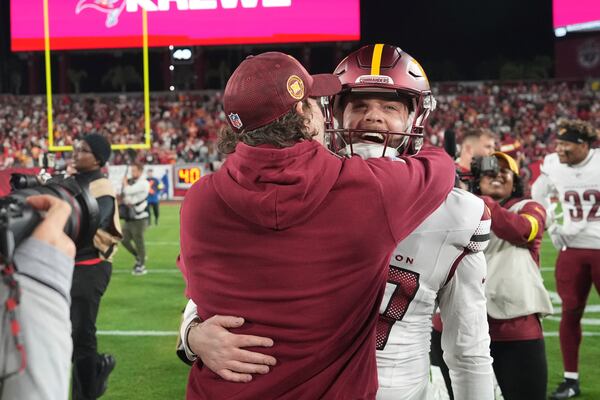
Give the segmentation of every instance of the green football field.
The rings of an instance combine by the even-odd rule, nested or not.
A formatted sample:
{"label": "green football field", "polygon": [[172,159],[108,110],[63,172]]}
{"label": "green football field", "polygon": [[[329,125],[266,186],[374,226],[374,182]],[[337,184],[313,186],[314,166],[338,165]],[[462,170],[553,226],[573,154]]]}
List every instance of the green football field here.
{"label": "green football field", "polygon": [[[186,301],[183,294],[184,283],[174,261],[178,253],[179,225],[179,205],[161,205],[160,226],[151,226],[146,232],[148,274],[143,276],[132,276],[130,272],[134,262],[133,258],[121,247],[115,258],[112,280],[102,301],[98,323],[99,351],[114,354],[118,362],[111,376],[108,390],[103,398],[110,399],[130,399],[159,400],[184,399],[188,368],[175,355],[176,334],[181,313]],[[600,345],[600,298],[593,289],[584,318],[584,337],[580,354],[580,376],[582,388],[581,399],[600,399]],[[558,337],[559,314],[544,320],[544,330],[547,334],[546,344],[549,367],[549,391],[563,379]],[[549,241],[544,241],[542,256],[542,266],[546,287],[554,294],[555,288],[553,269],[556,252]],[[559,308],[558,296],[553,296],[554,308]]]}

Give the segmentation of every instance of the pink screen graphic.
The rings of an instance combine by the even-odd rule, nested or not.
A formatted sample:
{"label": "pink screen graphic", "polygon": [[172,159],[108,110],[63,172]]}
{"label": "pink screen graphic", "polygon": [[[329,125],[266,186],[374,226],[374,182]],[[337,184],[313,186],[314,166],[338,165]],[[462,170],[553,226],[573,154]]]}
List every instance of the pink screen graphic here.
{"label": "pink screen graphic", "polygon": [[553,0],[553,24],[554,28],[565,27],[571,25],[594,21],[600,21],[600,0]]}
{"label": "pink screen graphic", "polygon": [[[147,10],[149,46],[216,45],[300,42],[351,41],[360,39],[360,23],[359,0],[48,0],[50,50],[113,48],[133,48],[142,46],[142,7]],[[43,0],[11,0],[11,46],[13,51],[27,51],[44,50],[44,35]]]}

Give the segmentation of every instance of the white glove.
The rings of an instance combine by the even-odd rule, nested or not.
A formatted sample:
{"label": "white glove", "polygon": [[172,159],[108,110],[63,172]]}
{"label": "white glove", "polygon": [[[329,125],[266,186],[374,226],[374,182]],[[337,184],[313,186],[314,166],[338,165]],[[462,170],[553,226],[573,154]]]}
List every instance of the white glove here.
{"label": "white glove", "polygon": [[556,213],[556,209],[559,203],[557,202],[552,202],[548,208],[546,210],[546,226],[550,227],[550,226],[558,224],[559,220],[563,217],[563,213]]}
{"label": "white glove", "polygon": [[548,227],[547,231],[549,235],[554,247],[558,250],[564,250],[567,246],[567,240],[566,236],[563,232],[562,226],[554,223]]}

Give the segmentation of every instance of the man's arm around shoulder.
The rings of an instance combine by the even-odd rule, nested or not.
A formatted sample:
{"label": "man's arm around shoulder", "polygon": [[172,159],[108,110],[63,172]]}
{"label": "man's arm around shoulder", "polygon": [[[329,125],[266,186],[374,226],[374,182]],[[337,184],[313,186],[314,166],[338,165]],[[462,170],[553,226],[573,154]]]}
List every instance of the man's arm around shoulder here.
{"label": "man's arm around shoulder", "polygon": [[393,159],[387,158],[371,159],[367,160],[380,185],[383,202],[387,215],[391,231],[396,241],[402,240],[419,225],[427,217],[440,206],[454,186],[455,174],[454,162],[441,148],[427,147],[415,156]]}

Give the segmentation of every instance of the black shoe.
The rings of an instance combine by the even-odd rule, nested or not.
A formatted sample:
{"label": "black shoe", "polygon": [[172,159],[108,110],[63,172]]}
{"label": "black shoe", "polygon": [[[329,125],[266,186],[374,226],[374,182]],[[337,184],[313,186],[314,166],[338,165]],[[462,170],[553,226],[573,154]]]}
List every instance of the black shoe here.
{"label": "black shoe", "polygon": [[108,354],[100,354],[98,364],[98,371],[97,380],[98,384],[97,397],[101,396],[106,392],[108,385],[108,377],[115,367],[116,363],[115,359],[112,355]]}
{"label": "black shoe", "polygon": [[557,388],[550,397],[551,400],[559,400],[572,398],[580,395],[579,381],[575,379],[570,379],[566,378]]}
{"label": "black shoe", "polygon": [[132,271],[132,275],[137,276],[139,276],[147,274],[148,271],[144,265],[136,265]]}

